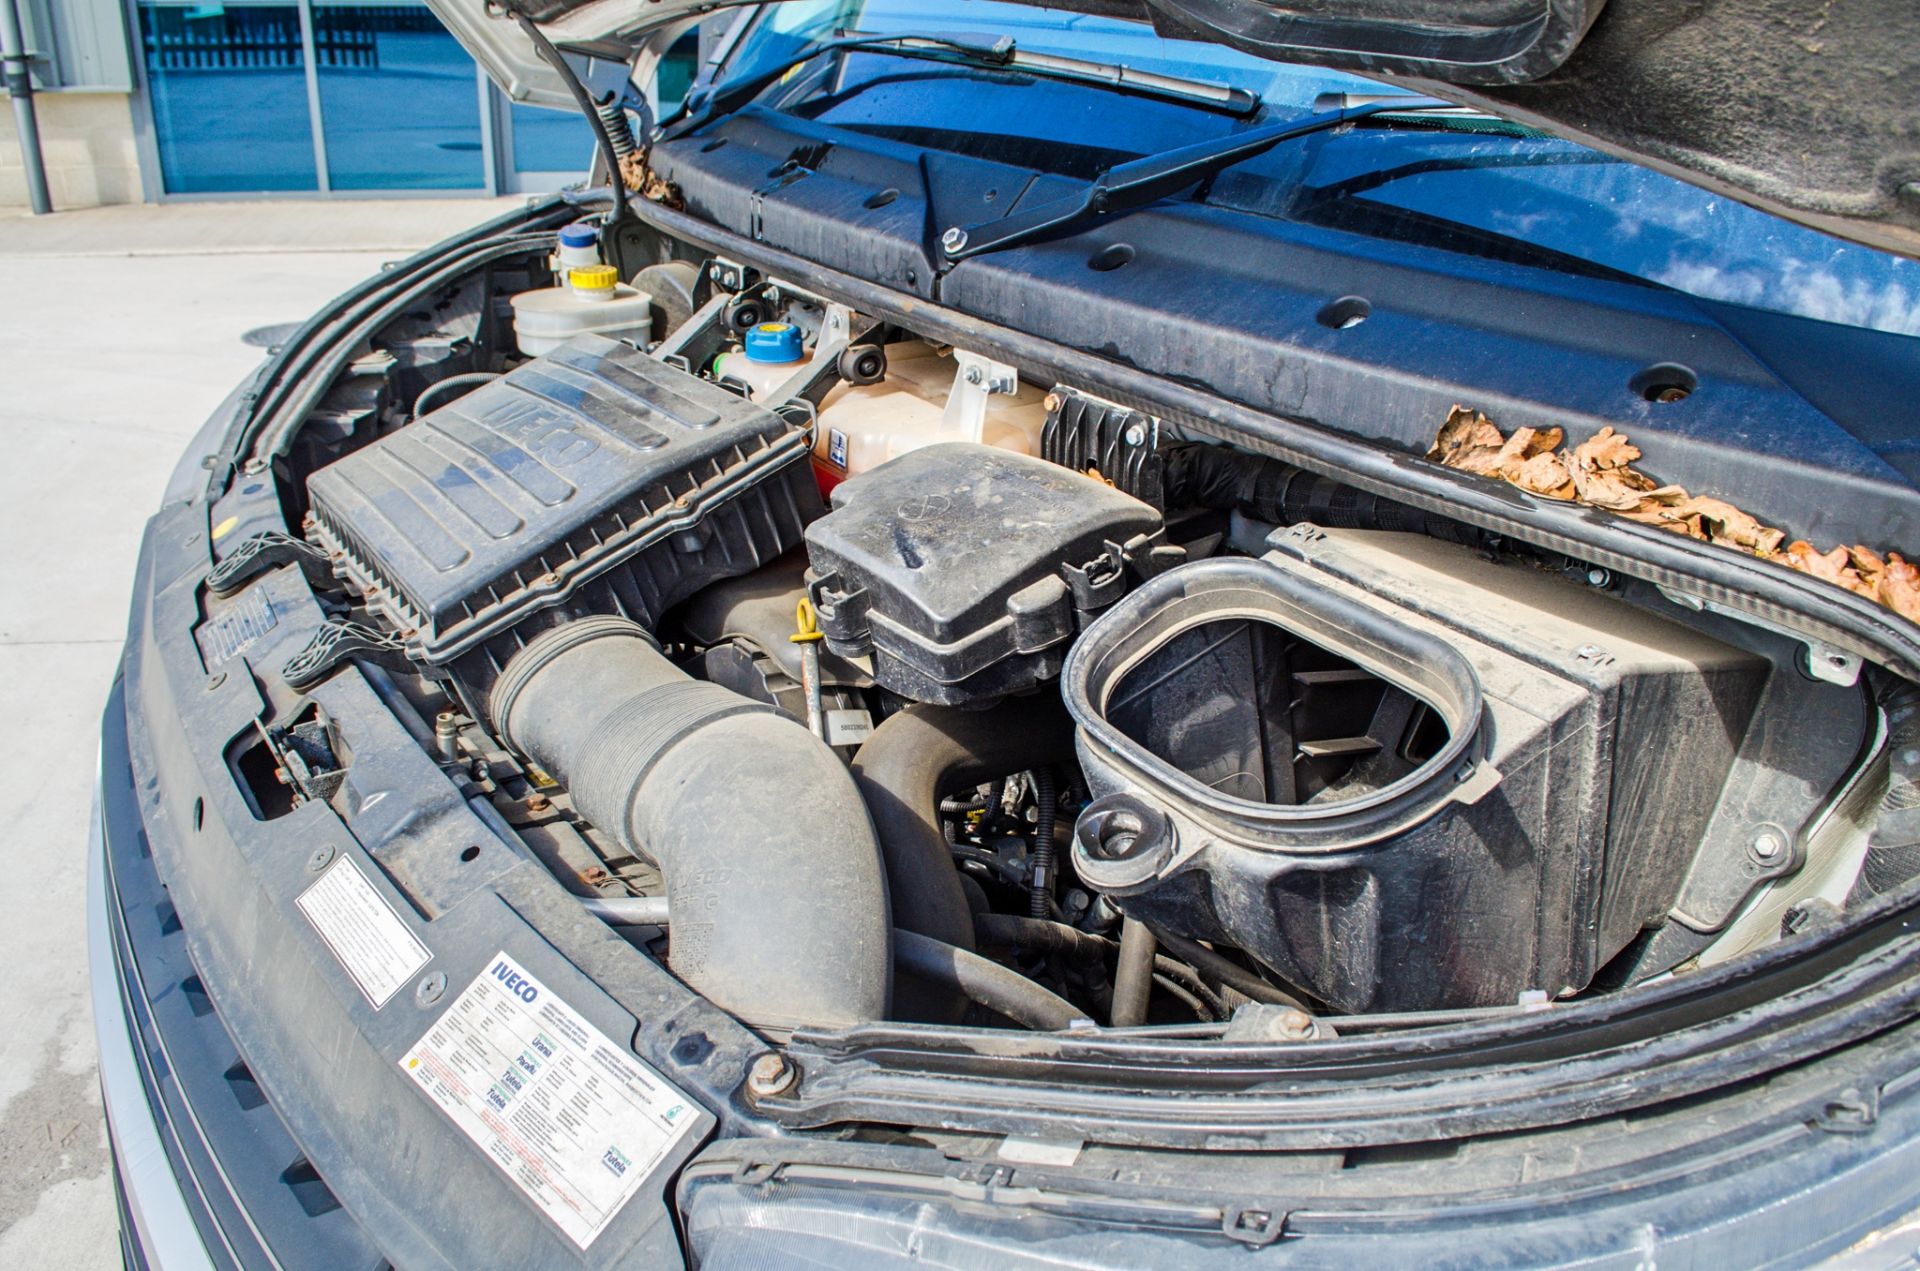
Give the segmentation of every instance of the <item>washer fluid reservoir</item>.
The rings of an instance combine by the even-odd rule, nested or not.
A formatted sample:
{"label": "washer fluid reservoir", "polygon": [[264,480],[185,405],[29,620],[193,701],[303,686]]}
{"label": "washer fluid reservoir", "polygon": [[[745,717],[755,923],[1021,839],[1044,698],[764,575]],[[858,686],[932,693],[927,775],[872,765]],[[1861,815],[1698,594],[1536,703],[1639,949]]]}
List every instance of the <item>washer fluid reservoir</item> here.
{"label": "washer fluid reservoir", "polygon": [[754,401],[762,401],[797,371],[805,362],[804,337],[799,328],[791,323],[774,321],[759,324],[745,331],[741,350],[723,353],[714,359],[713,370],[716,379],[732,379],[748,386]]}
{"label": "washer fluid reservoir", "polygon": [[940,442],[971,441],[1018,453],[1038,455],[1046,414],[1043,391],[1009,381],[983,393],[984,411],[953,401],[953,392],[965,373],[954,354],[916,340],[887,345],[887,375],[876,384],[839,386],[825,399],[816,434],[814,464],[823,489],[909,452]]}

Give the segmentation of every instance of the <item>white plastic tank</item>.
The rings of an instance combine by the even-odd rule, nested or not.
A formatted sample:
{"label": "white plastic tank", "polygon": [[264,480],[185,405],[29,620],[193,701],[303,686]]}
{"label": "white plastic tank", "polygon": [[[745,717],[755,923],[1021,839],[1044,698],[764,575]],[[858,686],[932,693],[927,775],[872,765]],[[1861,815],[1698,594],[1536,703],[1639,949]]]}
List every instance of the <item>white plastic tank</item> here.
{"label": "white plastic tank", "polygon": [[643,342],[652,336],[652,301],[646,293],[620,282],[617,271],[610,265],[599,264],[571,268],[564,286],[522,292],[512,298],[516,340],[522,354],[540,356],[584,332]]}
{"label": "white plastic tank", "polygon": [[837,387],[825,400],[817,425],[814,463],[824,488],[909,452],[941,441],[969,440],[1024,454],[1038,454],[1047,413],[1042,390],[1018,384],[1011,392],[987,392],[984,414],[976,432],[972,417],[949,406],[961,368],[954,354],[921,341],[906,341],[888,345],[886,378],[872,385]]}
{"label": "white plastic tank", "polygon": [[756,402],[763,399],[787,380],[806,363],[803,333],[794,324],[776,321],[760,323],[744,332],[741,350],[721,354],[715,360],[712,368],[716,378],[730,378],[748,385]]}

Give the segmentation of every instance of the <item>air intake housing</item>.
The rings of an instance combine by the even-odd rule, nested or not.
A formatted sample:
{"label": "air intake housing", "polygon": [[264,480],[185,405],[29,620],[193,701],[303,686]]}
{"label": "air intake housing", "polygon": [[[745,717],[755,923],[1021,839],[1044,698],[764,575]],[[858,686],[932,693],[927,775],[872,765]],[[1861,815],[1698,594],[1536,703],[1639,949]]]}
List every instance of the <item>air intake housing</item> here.
{"label": "air intake housing", "polygon": [[462,661],[462,672],[487,681],[513,652],[568,611],[622,616],[651,628],[663,611],[713,580],[749,572],[798,544],[805,525],[824,510],[808,467],[805,432],[779,415],[617,341],[586,334],[321,470],[308,481],[313,537],[334,554],[336,568],[406,640],[410,657],[432,666]]}

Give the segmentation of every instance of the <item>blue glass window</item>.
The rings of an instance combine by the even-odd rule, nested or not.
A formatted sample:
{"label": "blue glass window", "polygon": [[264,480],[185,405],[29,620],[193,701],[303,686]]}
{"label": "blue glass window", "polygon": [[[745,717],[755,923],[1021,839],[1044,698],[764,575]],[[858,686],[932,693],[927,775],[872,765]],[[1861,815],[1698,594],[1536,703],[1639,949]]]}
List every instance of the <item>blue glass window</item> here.
{"label": "blue glass window", "polygon": [[140,2],[138,9],[143,56],[164,182],[168,193],[287,191],[317,189],[299,14],[295,3],[213,4]]}
{"label": "blue glass window", "polygon": [[486,185],[480,115],[480,90],[473,61],[423,4],[314,4],[313,13],[318,84],[331,186],[339,190],[478,189]]}
{"label": "blue glass window", "polygon": [[514,169],[523,173],[584,174],[593,158],[595,142],[591,128],[577,112],[514,104],[510,109]]}

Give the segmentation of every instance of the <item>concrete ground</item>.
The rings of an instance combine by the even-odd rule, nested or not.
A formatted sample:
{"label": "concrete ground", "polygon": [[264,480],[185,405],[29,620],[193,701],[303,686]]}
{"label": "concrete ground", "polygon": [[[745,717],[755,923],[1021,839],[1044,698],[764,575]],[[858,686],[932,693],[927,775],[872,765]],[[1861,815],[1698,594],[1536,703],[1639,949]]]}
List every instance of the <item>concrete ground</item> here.
{"label": "concrete ground", "polygon": [[240,338],[255,327],[298,321],[383,263],[511,207],[513,200],[425,200],[101,208],[40,218],[0,211],[0,369],[4,368],[7,459],[0,470],[0,765],[18,794],[0,849],[0,930],[9,969],[0,984],[0,1153],[0,1267],[110,1268],[119,1264],[112,1179],[99,1098],[85,946],[84,853],[99,714],[119,656],[139,535],[177,457],[206,417],[262,355]]}

